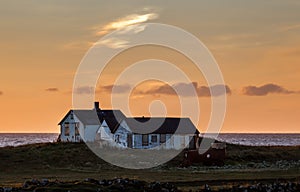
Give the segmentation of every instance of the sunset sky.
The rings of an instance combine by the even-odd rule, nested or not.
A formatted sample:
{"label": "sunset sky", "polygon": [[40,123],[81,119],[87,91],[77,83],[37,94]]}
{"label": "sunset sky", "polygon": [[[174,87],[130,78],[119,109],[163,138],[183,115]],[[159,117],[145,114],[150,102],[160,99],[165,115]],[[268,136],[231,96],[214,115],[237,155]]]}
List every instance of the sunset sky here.
{"label": "sunset sky", "polygon": [[[223,1],[211,0],[207,1],[197,0],[184,1],[176,0],[121,0],[99,0],[79,1],[63,0],[23,1],[1,0],[0,5],[0,107],[1,121],[0,132],[46,132],[55,133],[60,131],[57,124],[72,106],[72,97],[73,81],[78,65],[87,51],[100,37],[122,27],[138,23],[162,23],[179,27],[199,38],[213,54],[222,72],[227,89],[227,111],[222,132],[239,133],[244,132],[259,133],[263,132],[274,133],[300,133],[300,0],[233,0]],[[112,60],[97,83],[96,100],[100,101],[101,108],[111,108],[110,95],[111,87],[120,73],[129,65],[145,59],[160,59],[176,65],[190,77],[196,88],[201,109],[200,122],[197,126],[201,132],[205,132],[210,113],[210,98],[206,93],[207,84],[201,72],[197,71],[190,61],[175,51],[156,46],[144,46],[128,50]],[[164,83],[156,81],[147,81],[138,85],[130,96],[131,113],[136,116],[149,116],[149,105],[153,101],[160,100],[165,103],[168,116],[178,116],[180,112],[178,98]],[[125,94],[130,83],[123,80],[119,85],[119,94]],[[172,85],[182,86],[180,79],[170,79]],[[75,94],[86,94],[86,90],[82,88]],[[160,105],[154,111],[162,113]],[[164,70],[155,68],[151,72],[162,71]]]}

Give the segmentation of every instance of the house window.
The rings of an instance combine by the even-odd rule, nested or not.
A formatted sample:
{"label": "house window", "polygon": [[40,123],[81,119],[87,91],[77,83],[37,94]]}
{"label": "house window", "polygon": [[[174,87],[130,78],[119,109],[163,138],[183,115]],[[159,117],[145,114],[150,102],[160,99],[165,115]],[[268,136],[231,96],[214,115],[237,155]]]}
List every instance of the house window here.
{"label": "house window", "polygon": [[120,143],[120,135],[116,135],[115,140],[115,142]]}
{"label": "house window", "polygon": [[155,143],[157,142],[157,135],[152,135],[151,137],[151,141]]}
{"label": "house window", "polygon": [[76,136],[80,135],[79,132],[79,130],[76,126],[75,129],[75,134]]}
{"label": "house window", "polygon": [[75,125],[75,134],[76,136],[80,135],[79,130],[79,122],[76,122]]}
{"label": "house window", "polygon": [[185,137],[183,136],[182,135],[180,141],[181,139],[181,147],[184,148],[185,146]]}
{"label": "house window", "polygon": [[79,132],[79,122],[78,122],[76,123],[75,124],[75,134],[76,136],[80,135]]}
{"label": "house window", "polygon": [[174,136],[170,135],[169,142],[170,140],[170,145],[173,146],[174,146]]}
{"label": "house window", "polygon": [[148,146],[149,140],[148,135],[144,134],[146,135],[142,135],[142,146]]}
{"label": "house window", "polygon": [[69,136],[70,134],[70,129],[69,124],[67,121],[64,125],[65,131],[65,136]]}
{"label": "house window", "polygon": [[74,118],[73,113],[70,114],[70,119],[73,120]]}
{"label": "house window", "polygon": [[160,137],[160,143],[165,143],[166,141],[166,134],[161,134]]}

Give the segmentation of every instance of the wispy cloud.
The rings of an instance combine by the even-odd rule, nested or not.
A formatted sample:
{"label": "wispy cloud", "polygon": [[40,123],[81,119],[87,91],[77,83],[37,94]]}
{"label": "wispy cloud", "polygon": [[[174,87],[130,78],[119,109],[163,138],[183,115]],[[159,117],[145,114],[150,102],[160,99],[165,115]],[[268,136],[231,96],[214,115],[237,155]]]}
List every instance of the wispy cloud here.
{"label": "wispy cloud", "polygon": [[110,39],[105,39],[99,42],[98,44],[104,45],[111,48],[115,49],[122,48],[127,46],[129,42],[128,41],[115,38],[108,38]]}
{"label": "wispy cloud", "polygon": [[292,94],[299,93],[299,91],[295,91],[289,90],[279,85],[278,85],[271,83],[270,84],[266,84],[261,86],[247,86],[242,89],[242,93],[245,95],[252,96],[265,96],[269,94]]}
{"label": "wispy cloud", "polygon": [[93,28],[96,30],[96,35],[101,35],[99,36],[106,34],[111,31],[114,30],[120,29],[131,25],[136,24],[147,22],[147,21],[156,19],[160,16],[156,13],[152,12],[153,13],[137,14],[131,14],[116,20],[107,24],[103,26],[98,26]]}
{"label": "wispy cloud", "polygon": [[[148,8],[144,8],[142,11],[143,13],[130,14],[126,16],[120,18],[103,25],[97,25],[90,28],[89,30],[92,30],[92,35],[91,39],[100,36],[104,35],[114,30],[122,29],[122,28],[126,27],[126,30],[120,31],[120,33],[129,33],[129,32],[134,34],[143,31],[145,28],[145,26],[133,26],[131,25],[144,23],[151,20],[157,19],[160,15],[154,10],[156,9]],[[61,49],[68,50],[80,50],[87,49],[95,44],[91,42],[77,41],[73,41],[75,42],[70,42],[63,45]],[[127,45],[127,41],[114,38],[111,38],[97,43],[104,45],[105,45],[111,48],[117,49],[118,48],[122,48]]]}
{"label": "wispy cloud", "polygon": [[58,88],[52,87],[50,88],[45,89],[45,91],[50,92],[58,92],[60,90]]}

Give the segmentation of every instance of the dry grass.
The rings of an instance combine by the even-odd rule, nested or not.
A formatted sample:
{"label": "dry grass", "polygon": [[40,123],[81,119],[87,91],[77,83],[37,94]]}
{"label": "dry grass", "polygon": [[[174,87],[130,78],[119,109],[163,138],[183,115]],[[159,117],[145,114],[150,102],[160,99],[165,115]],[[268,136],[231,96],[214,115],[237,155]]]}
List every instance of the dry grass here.
{"label": "dry grass", "polygon": [[[107,179],[118,177],[126,178],[139,179],[147,181],[153,181],[155,180],[179,183],[198,182],[202,181],[209,182],[216,181],[220,182],[236,180],[279,179],[277,178],[290,179],[299,179],[300,175],[300,168],[280,169],[246,169],[242,170],[236,169],[196,167],[184,168],[177,168],[182,159],[182,154],[166,164],[162,166],[150,169],[140,170],[135,170],[120,168],[109,164],[104,161],[91,152],[85,144],[65,143],[49,143],[47,144],[38,144],[15,147],[10,147],[0,148],[0,184],[5,185],[21,185],[26,180],[33,178],[42,179],[40,178],[57,179],[65,181],[81,180],[86,178]],[[228,145],[227,152],[228,156],[225,165],[240,165],[265,161],[271,163],[279,160],[296,161],[300,161],[300,146],[294,147],[252,147],[233,145]]]}

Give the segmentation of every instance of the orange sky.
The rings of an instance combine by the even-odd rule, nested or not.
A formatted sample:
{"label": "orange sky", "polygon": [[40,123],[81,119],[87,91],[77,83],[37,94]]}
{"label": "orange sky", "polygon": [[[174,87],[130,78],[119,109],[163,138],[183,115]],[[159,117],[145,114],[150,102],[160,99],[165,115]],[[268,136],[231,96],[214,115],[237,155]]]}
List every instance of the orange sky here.
{"label": "orange sky", "polygon": [[[231,91],[227,98],[227,112],[222,132],[273,132],[277,133],[294,132],[300,133],[300,12],[300,2],[296,0],[252,0],[246,1],[230,0],[225,2],[215,1],[201,1],[195,0],[187,2],[176,0],[162,1],[158,0],[148,1],[137,0],[109,1],[35,1],[31,0],[22,2],[4,0],[0,2],[0,66],[0,109],[1,119],[0,132],[59,132],[57,124],[64,115],[72,106],[72,95],[73,79],[78,66],[82,58],[91,45],[104,35],[121,26],[129,25],[138,22],[154,22],[174,25],[187,31],[199,38],[211,51],[218,63],[223,74],[225,82]],[[96,99],[100,101],[102,108],[111,108],[109,91],[104,87],[113,84],[119,73],[127,66],[143,59],[161,59],[177,65],[189,77],[200,86],[208,86],[202,74],[194,68],[192,63],[181,55],[171,50],[153,46],[144,46],[127,51],[112,60],[99,80],[97,85],[99,89],[96,94]],[[180,109],[178,102],[179,97],[161,92],[155,95],[152,91],[163,85],[157,82],[146,82],[135,88],[141,92],[132,92],[130,100],[131,112],[135,115],[149,115],[149,105],[152,101],[159,100],[165,103],[168,116],[178,116]],[[198,128],[203,132],[206,128],[210,113],[210,97],[199,97],[201,114]],[[173,79],[172,84],[180,83],[180,79]],[[159,107],[153,109],[158,115],[161,111]],[[122,82],[122,86],[126,86],[126,82]]]}

